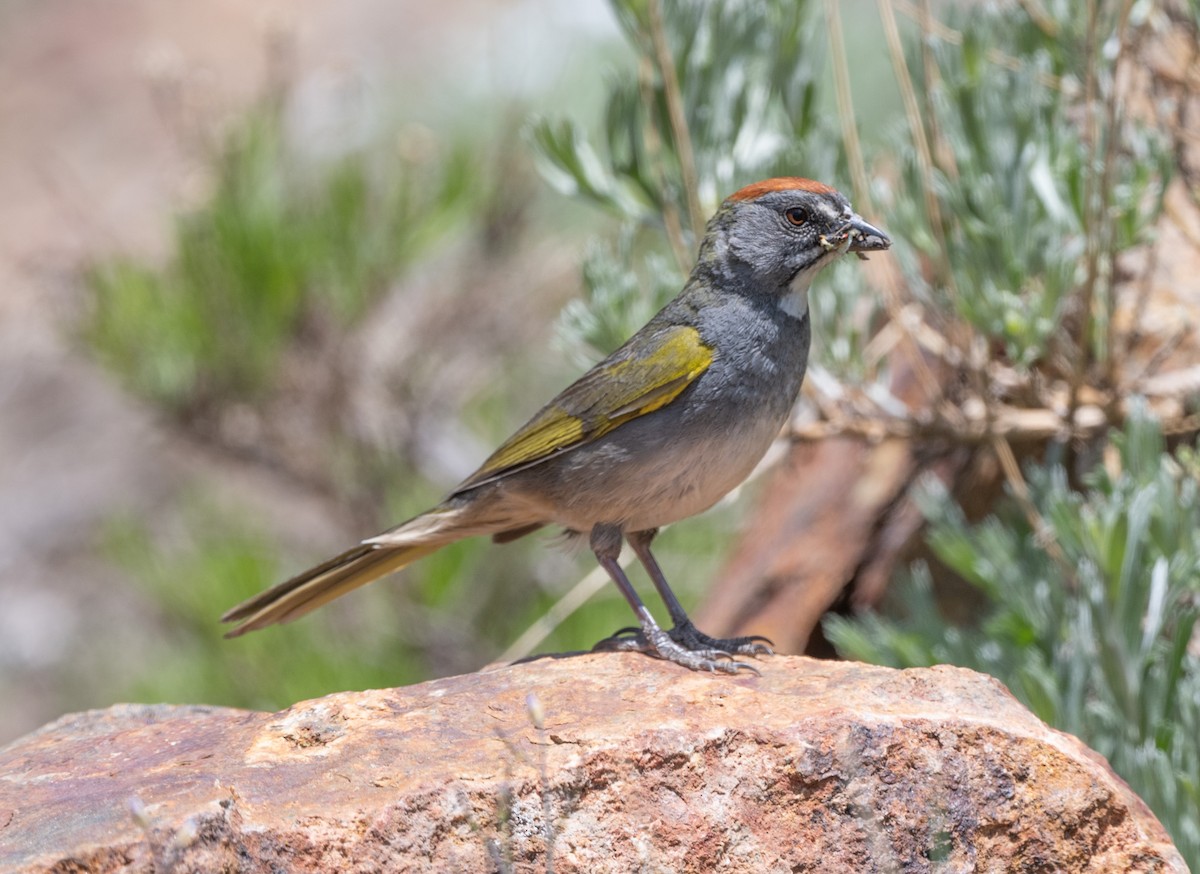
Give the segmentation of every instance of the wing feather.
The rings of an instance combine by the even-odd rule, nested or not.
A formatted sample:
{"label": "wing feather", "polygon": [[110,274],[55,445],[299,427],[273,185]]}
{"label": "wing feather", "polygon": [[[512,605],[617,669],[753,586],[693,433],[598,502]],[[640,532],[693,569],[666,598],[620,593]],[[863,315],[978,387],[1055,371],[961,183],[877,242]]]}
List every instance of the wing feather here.
{"label": "wing feather", "polygon": [[713,352],[694,327],[673,325],[639,338],[639,342],[626,344],[558,395],[500,447],[473,475],[456,488],[457,493],[540,463],[560,453],[595,440],[624,423],[666,406],[711,366]]}

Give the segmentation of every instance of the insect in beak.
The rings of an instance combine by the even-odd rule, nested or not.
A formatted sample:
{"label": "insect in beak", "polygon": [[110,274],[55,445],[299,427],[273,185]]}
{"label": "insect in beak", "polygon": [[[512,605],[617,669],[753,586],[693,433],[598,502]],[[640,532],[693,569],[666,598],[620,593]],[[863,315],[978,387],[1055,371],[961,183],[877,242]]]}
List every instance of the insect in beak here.
{"label": "insect in beak", "polygon": [[888,236],[880,229],[869,224],[857,215],[853,215],[844,230],[851,239],[849,251],[854,252],[861,258],[865,259],[864,252],[885,250],[890,247],[891,242]]}

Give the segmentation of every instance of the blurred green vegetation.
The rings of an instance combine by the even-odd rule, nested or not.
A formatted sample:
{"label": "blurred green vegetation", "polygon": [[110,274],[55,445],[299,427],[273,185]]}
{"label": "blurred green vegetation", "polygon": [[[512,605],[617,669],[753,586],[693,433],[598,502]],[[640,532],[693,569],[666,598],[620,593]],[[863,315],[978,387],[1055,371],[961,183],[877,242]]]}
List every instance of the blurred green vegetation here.
{"label": "blurred green vegetation", "polygon": [[169,263],[152,267],[122,258],[96,266],[89,279],[95,295],[85,337],[101,359],[135,391],[177,416],[197,416],[232,401],[261,399],[276,383],[285,352],[305,342],[327,322],[341,329],[361,318],[381,299],[398,273],[481,202],[482,187],[473,155],[463,142],[424,156],[400,149],[373,154],[361,149],[331,160],[304,155],[285,139],[281,101],[265,101],[228,135],[215,159],[214,188],[207,202],[178,219]]}
{"label": "blurred green vegetation", "polygon": [[222,604],[233,604],[278,581],[281,567],[269,537],[254,530],[252,519],[235,517],[199,494],[187,501],[183,512],[187,541],[166,546],[156,541],[143,521],[127,517],[114,519],[105,538],[106,551],[119,565],[129,570],[156,607],[166,646],[152,645],[152,664],[132,675],[125,693],[135,700],[187,703],[197,701],[276,709],[290,702],[317,697],[351,677],[362,688],[422,680],[429,668],[385,626],[392,620],[382,611],[361,610],[350,616],[321,616],[311,628],[289,628],[279,635],[253,635],[235,646],[217,635],[214,612]]}
{"label": "blurred green vegetation", "polygon": [[[1015,5],[944,9],[955,42],[905,27],[902,71],[856,27],[850,29],[859,143],[872,182],[853,192],[857,206],[875,200],[907,287],[926,319],[971,354],[1025,374],[1110,388],[1117,255],[1144,239],[1160,207],[1170,157],[1153,135],[1119,115],[1108,116],[1115,86],[1112,52],[1124,45],[1121,5],[1101,2],[1084,15],[1069,0],[1045,0],[1037,22]],[[1077,447],[1051,443],[1047,464],[1028,469],[1032,504],[1047,526],[1034,531],[1026,508],[1007,500],[979,525],[968,526],[944,494],[924,493],[932,548],[984,601],[979,620],[963,627],[947,619],[925,568],[915,566],[883,615],[828,620],[828,634],[845,655],[903,666],[948,661],[991,672],[1007,683],[1038,715],[1100,750],[1155,810],[1192,863],[1200,862],[1197,659],[1187,651],[1196,621],[1200,553],[1196,454],[1169,451],[1151,419],[1132,418],[1121,435],[1097,437],[1082,458],[1118,453],[1118,469],[1074,463]],[[134,390],[186,424],[234,402],[260,403],[274,392],[288,357],[320,334],[339,338],[395,291],[397,279],[450,230],[469,234],[505,169],[466,137],[419,164],[387,151],[320,160],[294,155],[272,106],[237,127],[215,162],[212,197],[177,223],[173,256],[161,267],[116,260],[91,272],[96,308],[85,333],[92,349]],[[801,174],[845,185],[865,168],[844,148],[829,70],[836,50],[820,3],[789,1],[611,0],[628,53],[614,66],[596,126],[543,113],[527,124],[528,143],[552,186],[605,217],[583,259],[583,296],[565,307],[559,322],[560,347],[581,366],[616,345],[680,287],[705,219],[724,194],[759,177]],[[531,538],[500,549],[482,541],[456,544],[405,571],[402,584],[374,586],[297,624],[226,643],[217,638],[216,615],[319,555],[280,558],[276,539],[200,495],[186,511],[188,537],[162,538],[150,519],[117,519],[107,540],[112,556],[142,584],[161,616],[163,643],[126,689],[132,697],[276,707],[333,689],[396,684],[484,663],[540,616],[591,566]],[[813,294],[816,364],[846,382],[886,396],[887,373],[867,363],[883,310],[850,264],[821,279],[829,294]],[[380,450],[334,424],[329,462],[383,527],[445,489],[411,463],[380,460]],[[739,516],[727,505],[663,534],[658,556],[688,605],[695,600]],[[533,408],[522,379],[549,350],[533,349],[456,413],[484,444],[499,440]],[[626,604],[610,588],[561,624],[538,649],[581,649],[630,621]]]}

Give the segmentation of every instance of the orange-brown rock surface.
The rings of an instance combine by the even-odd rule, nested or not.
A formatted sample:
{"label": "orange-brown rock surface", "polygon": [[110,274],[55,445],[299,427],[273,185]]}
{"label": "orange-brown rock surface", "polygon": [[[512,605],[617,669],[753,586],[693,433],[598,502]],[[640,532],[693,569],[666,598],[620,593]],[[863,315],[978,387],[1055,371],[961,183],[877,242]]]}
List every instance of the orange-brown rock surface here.
{"label": "orange-brown rock surface", "polygon": [[691,673],[638,655],[606,654],[550,659],[398,689],[335,694],[272,714],[206,707],[124,706],[64,717],[0,751],[0,871],[110,872],[550,871],[560,872],[1186,871],[1157,820],[1096,753],[1038,721],[991,678],[949,667],[906,671],[793,657],[765,658],[762,676],[718,677]]}

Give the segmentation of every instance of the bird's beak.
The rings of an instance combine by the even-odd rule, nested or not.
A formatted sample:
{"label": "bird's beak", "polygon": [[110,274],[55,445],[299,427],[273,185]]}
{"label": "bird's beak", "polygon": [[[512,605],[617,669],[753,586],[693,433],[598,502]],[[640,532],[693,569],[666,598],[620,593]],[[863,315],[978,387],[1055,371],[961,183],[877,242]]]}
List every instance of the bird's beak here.
{"label": "bird's beak", "polygon": [[879,251],[888,249],[891,243],[890,238],[881,230],[868,223],[856,214],[853,214],[847,226],[847,231],[851,239],[848,252],[858,252]]}

